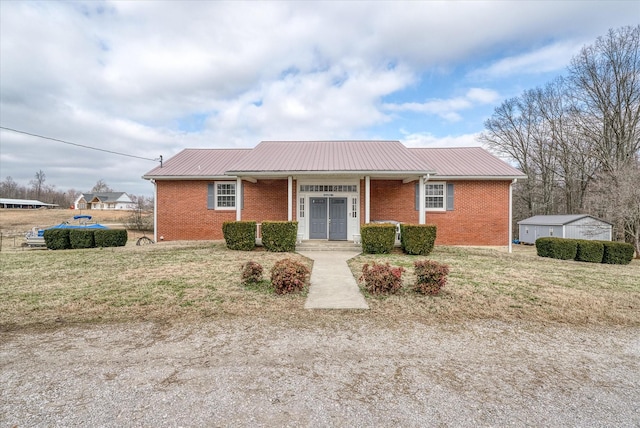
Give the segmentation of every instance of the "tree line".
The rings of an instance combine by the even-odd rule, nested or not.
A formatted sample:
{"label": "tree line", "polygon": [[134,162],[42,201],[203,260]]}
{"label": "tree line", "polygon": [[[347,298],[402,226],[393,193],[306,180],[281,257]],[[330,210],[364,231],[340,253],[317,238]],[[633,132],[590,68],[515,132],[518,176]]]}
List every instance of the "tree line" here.
{"label": "tree line", "polygon": [[518,182],[514,187],[514,217],[518,220],[541,214],[590,214],[612,223],[618,239],[632,242],[640,255],[640,26],[612,29],[592,44],[584,47],[571,59],[566,75],[559,77],[543,86],[524,91],[521,95],[504,101],[485,122],[485,130],[479,139],[497,154],[512,159],[528,179]]}
{"label": "tree line", "polygon": [[[92,193],[113,192],[113,190],[103,179],[99,179],[90,191],[86,192],[75,190],[77,189],[61,190],[57,189],[55,185],[51,185],[46,182],[46,175],[41,169],[35,173],[34,178],[30,180],[28,186],[18,184],[11,176],[7,176],[4,181],[0,182],[0,197],[14,199],[29,199],[38,200],[45,203],[56,204],[62,208],[72,207],[77,199],[82,193]],[[149,211],[153,209],[153,198],[142,195],[137,195],[129,194],[129,196],[136,205],[138,210]]]}

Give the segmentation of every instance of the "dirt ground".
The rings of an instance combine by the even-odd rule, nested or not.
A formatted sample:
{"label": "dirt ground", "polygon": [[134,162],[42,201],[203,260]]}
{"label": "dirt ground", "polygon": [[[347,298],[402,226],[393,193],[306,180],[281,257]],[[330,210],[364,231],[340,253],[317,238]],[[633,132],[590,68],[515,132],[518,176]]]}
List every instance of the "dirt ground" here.
{"label": "dirt ground", "polygon": [[637,328],[587,327],[482,321],[449,325],[427,325],[416,323],[389,326],[371,325],[366,318],[324,321],[324,312],[318,310],[315,322],[293,326],[258,318],[229,318],[206,323],[179,324],[129,323],[0,333],[0,426],[404,426],[640,426],[640,332]]}

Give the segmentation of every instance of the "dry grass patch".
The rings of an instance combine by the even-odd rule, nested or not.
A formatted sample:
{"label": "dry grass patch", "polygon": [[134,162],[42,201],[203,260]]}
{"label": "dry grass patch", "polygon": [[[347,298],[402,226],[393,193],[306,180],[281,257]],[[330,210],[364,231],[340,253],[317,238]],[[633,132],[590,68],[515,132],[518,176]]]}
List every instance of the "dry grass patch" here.
{"label": "dry grass patch", "polygon": [[[520,319],[539,322],[559,322],[573,324],[591,324],[640,325],[640,262],[636,260],[627,266],[597,264],[541,258],[536,255],[534,247],[516,247],[513,255],[497,250],[473,248],[437,247],[429,258],[449,265],[451,269],[448,283],[439,296],[423,296],[407,291],[395,296],[369,300],[371,310],[392,317],[403,316],[408,319],[434,318],[443,321],[456,321],[483,318],[506,320]],[[404,267],[407,271],[403,277],[405,287],[414,282],[413,261],[420,257],[397,254],[385,255],[362,255],[350,260],[350,266],[355,277],[359,276],[363,264],[375,261]]]}

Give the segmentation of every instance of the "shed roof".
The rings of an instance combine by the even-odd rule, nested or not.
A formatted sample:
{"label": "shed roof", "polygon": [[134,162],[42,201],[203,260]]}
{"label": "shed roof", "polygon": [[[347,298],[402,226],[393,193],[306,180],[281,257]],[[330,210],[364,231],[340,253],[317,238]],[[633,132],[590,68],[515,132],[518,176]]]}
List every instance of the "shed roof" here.
{"label": "shed roof", "polygon": [[597,218],[593,216],[585,214],[577,214],[575,215],[537,215],[517,222],[518,224],[531,225],[566,225],[587,217],[591,218],[602,223],[611,224],[611,223],[605,221]]}
{"label": "shed roof", "polygon": [[22,199],[4,198],[0,198],[0,204],[15,205],[41,206],[58,206],[58,204],[45,203],[38,200]]}

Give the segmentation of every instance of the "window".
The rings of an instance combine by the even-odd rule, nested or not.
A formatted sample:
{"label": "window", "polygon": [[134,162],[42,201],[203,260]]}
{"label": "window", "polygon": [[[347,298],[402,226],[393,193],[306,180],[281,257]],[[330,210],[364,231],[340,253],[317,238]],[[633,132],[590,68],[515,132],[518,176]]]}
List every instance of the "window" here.
{"label": "window", "polygon": [[209,209],[228,210],[236,209],[235,199],[236,200],[236,182],[216,182],[208,185],[207,206]]}
{"label": "window", "polygon": [[352,218],[357,218],[358,210],[358,199],[356,198],[352,198]]}
{"label": "window", "polygon": [[305,198],[303,197],[302,196],[299,200],[299,218],[304,218],[305,216]]}
{"label": "window", "polygon": [[300,191],[303,192],[348,192],[353,193],[357,192],[357,185],[300,185]]}
{"label": "window", "polygon": [[[426,211],[454,211],[454,183],[434,182],[428,181],[430,182],[425,183],[425,207]],[[419,211],[419,202],[418,198],[419,192],[419,183],[415,183],[415,210]]]}
{"label": "window", "polygon": [[426,197],[425,202],[425,207],[427,210],[432,209],[445,209],[445,187],[444,183],[426,183],[425,186],[425,193]]}

